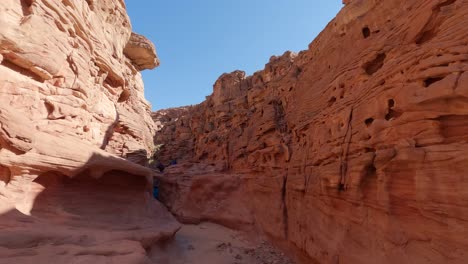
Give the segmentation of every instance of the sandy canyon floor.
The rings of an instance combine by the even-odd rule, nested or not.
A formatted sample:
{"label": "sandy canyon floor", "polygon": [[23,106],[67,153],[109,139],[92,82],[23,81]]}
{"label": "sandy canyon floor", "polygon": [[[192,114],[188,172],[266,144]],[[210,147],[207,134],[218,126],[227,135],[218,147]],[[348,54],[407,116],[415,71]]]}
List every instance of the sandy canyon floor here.
{"label": "sandy canyon floor", "polygon": [[161,264],[203,264],[207,263],[220,264],[293,264],[294,262],[274,248],[264,240],[258,237],[251,237],[239,232],[211,223],[203,223],[199,225],[185,225],[178,231],[173,240],[168,241],[163,244],[157,245],[151,249],[150,256],[154,263]]}

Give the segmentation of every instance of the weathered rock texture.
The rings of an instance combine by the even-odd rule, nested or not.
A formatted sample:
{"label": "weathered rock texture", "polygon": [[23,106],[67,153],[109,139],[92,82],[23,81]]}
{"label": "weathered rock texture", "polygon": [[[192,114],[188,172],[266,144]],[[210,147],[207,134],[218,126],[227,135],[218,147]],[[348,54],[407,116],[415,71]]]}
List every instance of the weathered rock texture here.
{"label": "weathered rock texture", "polygon": [[189,107],[184,107],[167,109],[152,113],[152,117],[154,121],[158,135],[157,143],[158,160],[166,164],[168,164],[175,159],[179,157],[179,162],[188,161],[183,159],[190,159],[192,155],[194,138],[190,126],[191,121],[190,116],[186,114],[195,109],[190,105]]}
{"label": "weathered rock texture", "polygon": [[77,0],[52,1],[48,0],[3,0],[0,6],[0,263],[73,263],[82,262],[105,263],[141,263],[147,260],[144,248],[159,239],[172,235],[179,227],[168,212],[153,200],[148,190],[152,171],[143,166],[154,149],[153,138],[155,127],[150,115],[150,107],[143,95],[143,84],[139,70],[157,67],[158,61],[153,44],[143,37],[132,33],[129,19],[122,0],[85,1]]}
{"label": "weathered rock texture", "polygon": [[[213,94],[204,102],[174,117],[174,121],[166,122],[157,134],[156,144],[165,144],[159,156],[164,163],[171,154],[177,153],[176,158],[185,162],[170,169],[195,164],[193,168],[203,168],[205,163],[215,167],[218,175],[240,177],[247,202],[243,204],[253,212],[254,223],[277,241],[286,241],[320,263],[466,263],[468,248],[468,182],[466,165],[468,161],[468,31],[466,25],[468,14],[468,0],[406,1],[350,0],[339,14],[310,45],[308,50],[297,54],[288,52],[280,57],[273,57],[263,70],[248,77],[239,71],[224,75],[215,83]],[[198,215],[182,206],[195,198],[188,199],[196,177],[204,173],[202,169],[195,173],[189,172],[162,178],[173,190],[175,181],[179,181],[177,188],[186,190],[179,195],[162,194],[172,211],[185,217]]]}

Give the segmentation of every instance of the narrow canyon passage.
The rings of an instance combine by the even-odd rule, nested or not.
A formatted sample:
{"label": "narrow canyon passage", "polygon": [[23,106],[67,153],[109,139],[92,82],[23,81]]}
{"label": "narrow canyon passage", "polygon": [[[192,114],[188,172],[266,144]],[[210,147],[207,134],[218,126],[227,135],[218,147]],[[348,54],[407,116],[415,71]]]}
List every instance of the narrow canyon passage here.
{"label": "narrow canyon passage", "polygon": [[[160,65],[155,46],[148,38],[133,32],[124,0],[1,0],[0,5],[0,264],[62,263],[135,264],[353,264],[465,264],[468,257],[468,62],[468,0],[343,0],[344,6],[306,50],[271,57],[263,69],[249,75],[239,70],[223,74],[214,82],[212,94],[199,104],[153,112],[145,97],[142,72]],[[159,181],[159,204],[151,195],[153,177]],[[291,257],[306,256],[305,260],[287,259]]]}
{"label": "narrow canyon passage", "polygon": [[[180,171],[185,169],[173,164],[166,167],[165,173],[158,174],[153,183],[153,194],[156,203],[167,203],[168,208],[181,223],[181,228],[170,238],[158,242],[147,251],[149,257],[154,263],[175,264],[196,264],[200,263],[233,264],[283,264],[310,263],[310,259],[305,258],[300,254],[284,254],[278,245],[274,246],[268,238],[252,225],[246,212],[239,208],[243,200],[236,189],[240,186],[231,181],[237,177],[224,178],[208,175],[199,181],[193,181],[187,183],[193,191],[190,195],[191,204],[172,204],[174,196],[183,197],[187,190],[174,190],[174,185],[170,183],[172,179],[176,180],[181,178]],[[184,215],[177,212],[179,206],[194,212],[198,211],[198,215],[189,213]],[[219,212],[220,207],[225,212]],[[289,258],[294,255],[294,259]],[[213,195],[217,198],[212,199]]]}

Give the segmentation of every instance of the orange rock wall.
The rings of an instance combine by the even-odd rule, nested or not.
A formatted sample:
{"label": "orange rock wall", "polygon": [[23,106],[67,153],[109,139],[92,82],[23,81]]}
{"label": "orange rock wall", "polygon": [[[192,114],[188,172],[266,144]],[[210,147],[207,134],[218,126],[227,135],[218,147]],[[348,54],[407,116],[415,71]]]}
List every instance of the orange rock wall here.
{"label": "orange rock wall", "polygon": [[0,263],[149,263],[145,250],[159,240],[171,237],[179,226],[166,209],[154,200],[150,192],[152,171],[144,166],[154,149],[153,138],[155,127],[150,115],[150,106],[144,98],[140,70],[154,68],[159,64],[153,44],[143,36],[133,33],[123,0],[65,0],[61,1],[43,0],[1,0],[0,5]]}
{"label": "orange rock wall", "polygon": [[[288,52],[279,57],[273,57],[263,70],[248,77],[241,71],[223,75],[215,84],[213,94],[204,102],[172,117],[172,121],[164,123],[156,135],[156,144],[165,144],[158,156],[163,162],[176,152],[182,166],[202,167],[205,163],[225,174],[241,175],[255,223],[267,234],[279,241],[286,241],[320,263],[465,263],[468,246],[468,182],[466,178],[468,157],[468,31],[465,24],[468,17],[468,0],[406,1],[352,0],[347,2],[339,14],[310,45],[308,50],[295,54]],[[186,186],[190,186],[191,173],[181,173]],[[185,199],[181,195],[170,199],[173,205]]]}

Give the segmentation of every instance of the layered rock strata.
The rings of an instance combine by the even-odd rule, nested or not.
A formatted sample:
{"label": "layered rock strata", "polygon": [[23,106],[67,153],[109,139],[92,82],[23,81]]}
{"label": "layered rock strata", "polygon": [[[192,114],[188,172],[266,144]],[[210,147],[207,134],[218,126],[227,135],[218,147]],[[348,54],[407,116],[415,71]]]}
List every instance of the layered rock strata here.
{"label": "layered rock strata", "polygon": [[[240,178],[242,193],[247,201],[238,206],[249,209],[255,225],[277,241],[285,241],[319,263],[465,263],[468,250],[468,182],[466,178],[468,151],[468,32],[464,22],[468,16],[468,0],[423,0],[401,1],[354,0],[347,3],[337,16],[309,46],[308,50],[296,54],[289,52],[279,57],[273,57],[263,70],[249,76],[240,71],[224,75],[215,83],[213,94],[202,103],[171,117],[171,121],[164,122],[156,136],[156,143],[165,145],[157,156],[164,164],[175,158],[183,162],[168,169],[168,176],[162,178],[170,190],[163,197],[172,210],[182,218],[204,219],[199,214],[211,208],[201,208],[195,213],[186,207],[198,199],[205,202],[216,195],[217,188],[208,189],[209,197],[198,191],[197,175],[204,175],[213,182],[232,176]],[[175,187],[182,191],[173,196]]]}
{"label": "layered rock strata", "polygon": [[122,0],[85,1],[77,0],[56,1],[44,0],[6,0],[0,2],[0,263],[61,263],[82,262],[105,263],[142,263],[148,260],[145,249],[158,240],[171,236],[179,226],[165,208],[154,201],[149,191],[153,171],[143,166],[154,149],[153,138],[155,127],[150,116],[150,106],[143,96],[143,82],[139,71],[156,67],[158,63],[154,45],[144,37],[131,32],[131,25]]}

